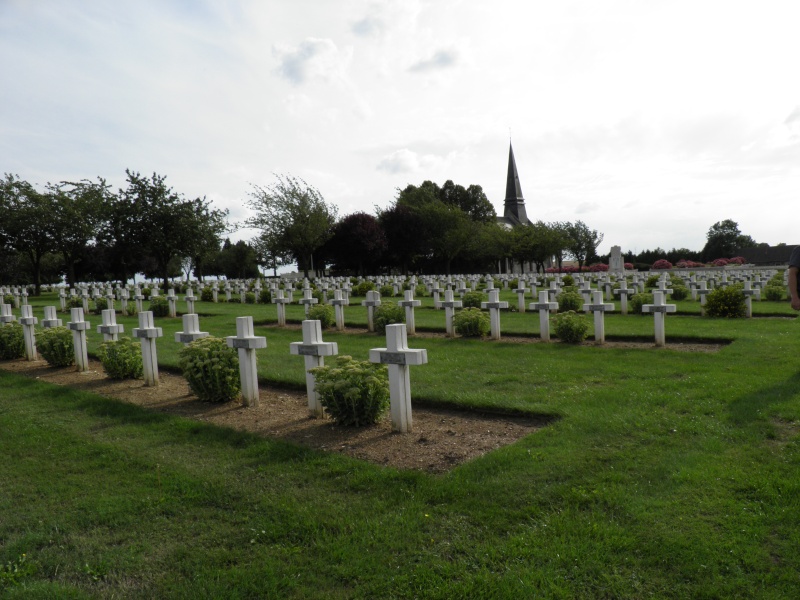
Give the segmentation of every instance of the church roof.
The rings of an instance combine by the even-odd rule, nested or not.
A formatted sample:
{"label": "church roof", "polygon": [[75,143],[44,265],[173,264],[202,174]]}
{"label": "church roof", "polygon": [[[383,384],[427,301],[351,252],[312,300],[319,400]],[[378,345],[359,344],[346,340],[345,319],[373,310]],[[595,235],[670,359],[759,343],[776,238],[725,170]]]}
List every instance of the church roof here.
{"label": "church roof", "polygon": [[504,204],[504,213],[503,217],[498,217],[498,223],[502,224],[508,227],[515,227],[521,224],[526,225],[530,223],[527,217],[524,198],[522,194],[520,181],[514,157],[513,148],[509,142],[509,153],[506,192],[506,196]]}

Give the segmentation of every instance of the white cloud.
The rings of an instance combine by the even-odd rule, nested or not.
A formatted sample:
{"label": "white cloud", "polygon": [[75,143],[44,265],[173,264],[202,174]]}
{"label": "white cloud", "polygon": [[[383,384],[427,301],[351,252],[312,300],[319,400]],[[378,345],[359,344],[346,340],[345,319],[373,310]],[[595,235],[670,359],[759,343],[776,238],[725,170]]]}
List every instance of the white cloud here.
{"label": "white cloud", "polygon": [[383,157],[379,162],[377,166],[378,170],[394,174],[403,173],[411,173],[420,171],[424,169],[428,169],[441,162],[441,159],[433,155],[420,155],[406,148],[403,148]]}
{"label": "white cloud", "polygon": [[342,79],[352,56],[352,49],[340,51],[331,39],[308,38],[295,47],[273,46],[273,55],[279,62],[277,73],[294,85],[299,85],[314,79],[320,79],[328,81]]}
{"label": "white cloud", "polygon": [[441,49],[434,52],[434,54],[428,58],[418,61],[410,66],[408,70],[411,72],[425,72],[435,70],[445,69],[453,67],[457,64],[459,57],[458,52],[454,49]]}

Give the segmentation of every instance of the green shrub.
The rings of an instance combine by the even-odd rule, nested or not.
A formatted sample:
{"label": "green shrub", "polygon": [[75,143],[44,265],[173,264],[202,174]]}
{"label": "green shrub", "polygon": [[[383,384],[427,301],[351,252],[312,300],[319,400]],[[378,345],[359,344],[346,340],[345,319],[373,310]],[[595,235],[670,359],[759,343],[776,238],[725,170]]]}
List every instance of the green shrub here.
{"label": "green shrub", "polygon": [[238,360],[236,351],[226,345],[226,340],[210,336],[191,342],[179,351],[179,366],[193,393],[201,400],[212,402],[226,402],[236,399],[240,392],[240,381]]}
{"label": "green shrub", "polygon": [[631,312],[635,314],[646,314],[642,312],[642,306],[646,304],[652,304],[654,301],[654,297],[652,293],[636,293],[630,298],[629,303],[629,307]]}
{"label": "green shrub", "polygon": [[200,297],[201,301],[206,302],[213,302],[213,290],[209,287],[204,287],[200,293]]}
{"label": "green shrub", "polygon": [[111,379],[134,379],[142,377],[143,371],[143,366],[140,343],[136,343],[129,337],[123,337],[116,341],[103,342],[98,349],[98,357],[103,366],[106,373]]}
{"label": "green shrub", "polygon": [[77,296],[72,296],[67,298],[65,304],[67,310],[74,308],[83,308],[83,302],[81,298]]}
{"label": "green shrub", "polygon": [[672,300],[685,300],[689,294],[689,289],[682,285],[674,285],[672,294],[670,296]]}
{"label": "green shrub", "polygon": [[2,303],[5,304],[9,305],[13,305],[14,300],[14,296],[12,294],[8,293],[3,296]]}
{"label": "green shrub", "polygon": [[149,310],[152,311],[154,318],[158,317],[159,318],[167,317],[169,313],[169,305],[168,300],[164,297],[158,296],[151,299],[149,303]]}
{"label": "green shrub", "polygon": [[50,365],[60,367],[68,366],[73,364],[75,359],[72,333],[66,326],[44,329],[36,333],[36,344],[38,352]]}
{"label": "green shrub", "polygon": [[459,334],[466,337],[481,337],[486,335],[490,332],[491,326],[489,315],[477,308],[469,307],[457,312],[453,318],[453,323],[455,331]]}
{"label": "green shrub", "polygon": [[587,337],[589,326],[588,320],[585,316],[574,311],[569,311],[564,313],[560,313],[553,318],[553,327],[555,335],[563,342],[568,343],[580,343]]}
{"label": "green shrub", "polygon": [[481,305],[484,300],[484,295],[480,292],[474,291],[476,292],[466,292],[462,299],[462,304],[463,308],[475,308],[480,309]]}
{"label": "green shrub", "polygon": [[354,426],[362,426],[376,423],[386,412],[389,406],[389,391],[387,370],[385,366],[364,361],[356,361],[350,356],[345,355],[334,357],[335,365],[327,365],[309,370],[315,376],[316,388],[322,405],[328,413],[339,425]]}
{"label": "green shrub", "polygon": [[125,310],[121,310],[121,315],[131,317],[138,315],[137,314],[136,306],[134,302],[129,302]]}
{"label": "green shrub", "polygon": [[386,326],[390,324],[405,323],[405,309],[395,304],[383,304],[375,310],[373,321],[375,326],[376,332],[385,334]]}
{"label": "green shrub", "polygon": [[262,288],[259,294],[259,303],[264,304],[270,304],[272,299],[272,294],[269,288]]}
{"label": "green shrub", "polygon": [[0,327],[0,359],[5,360],[9,360],[23,357],[25,353],[24,346],[24,342],[23,327],[19,323],[13,322]]}
{"label": "green shrub", "polygon": [[256,296],[254,292],[246,292],[245,295],[245,303],[248,304],[255,304],[256,302]]}
{"label": "green shrub", "polygon": [[519,278],[515,278],[509,281],[509,288],[512,289],[518,289],[519,287]]}
{"label": "green shrub", "polygon": [[785,297],[786,292],[782,284],[778,286],[770,284],[765,287],[762,293],[765,300],[770,301],[783,301]]}
{"label": "green shrub", "polygon": [[558,311],[560,312],[577,311],[581,309],[584,303],[584,300],[581,294],[575,291],[563,291],[557,295],[556,299],[558,303]]}
{"label": "green shrub", "polygon": [[151,296],[153,290],[149,287],[145,287],[143,288],[142,289],[142,295],[144,300],[149,300]]}
{"label": "green shrub", "polygon": [[334,326],[335,322],[335,312],[333,306],[329,305],[316,304],[309,307],[308,320],[319,320],[322,328],[326,329]]}
{"label": "green shrub", "polygon": [[570,275],[568,274],[563,277],[561,281],[564,286],[574,286],[574,278]]}
{"label": "green shrub", "polygon": [[428,295],[427,287],[426,286],[422,284],[417,284],[414,290],[414,296],[417,297],[424,297]]}
{"label": "green shrub", "polygon": [[648,289],[656,288],[660,279],[660,275],[650,275],[645,282],[645,288]]}
{"label": "green shrub", "polygon": [[746,310],[745,297],[742,293],[741,287],[737,285],[731,285],[729,286],[716,288],[706,295],[705,312],[706,316],[713,317],[736,318],[741,318],[746,316]]}
{"label": "green shrub", "polygon": [[379,292],[381,296],[389,298],[394,297],[394,290],[393,286],[389,285],[384,285],[380,287]]}
{"label": "green shrub", "polygon": [[93,302],[94,304],[94,314],[101,315],[103,310],[108,310],[108,302],[106,298],[102,297],[96,297]]}
{"label": "green shrub", "polygon": [[366,296],[367,292],[375,290],[375,284],[372,282],[365,281],[353,287],[352,292],[354,296]]}

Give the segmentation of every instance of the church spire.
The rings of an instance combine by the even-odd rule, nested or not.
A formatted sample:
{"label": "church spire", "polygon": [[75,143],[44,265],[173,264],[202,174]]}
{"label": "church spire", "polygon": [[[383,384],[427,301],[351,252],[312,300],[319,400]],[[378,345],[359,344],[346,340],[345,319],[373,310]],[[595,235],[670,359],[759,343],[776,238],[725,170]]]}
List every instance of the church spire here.
{"label": "church spire", "polygon": [[522,224],[526,224],[529,222],[526,213],[525,203],[521,188],[520,181],[515,162],[513,148],[509,142],[509,153],[507,179],[506,195],[504,207],[504,217],[512,219]]}

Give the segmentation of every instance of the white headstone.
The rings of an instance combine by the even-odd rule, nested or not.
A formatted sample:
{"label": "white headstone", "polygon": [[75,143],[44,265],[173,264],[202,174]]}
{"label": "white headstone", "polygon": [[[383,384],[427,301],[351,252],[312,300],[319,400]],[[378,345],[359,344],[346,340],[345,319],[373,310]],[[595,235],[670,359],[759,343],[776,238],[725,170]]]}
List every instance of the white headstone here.
{"label": "white headstone", "polygon": [[290,354],[304,356],[305,362],[307,391],[309,412],[312,417],[322,417],[323,409],[316,391],[315,376],[308,371],[313,368],[324,366],[324,357],[338,354],[338,345],[334,342],[323,342],[321,324],[320,320],[304,320],[302,324],[303,341],[290,343]]}

